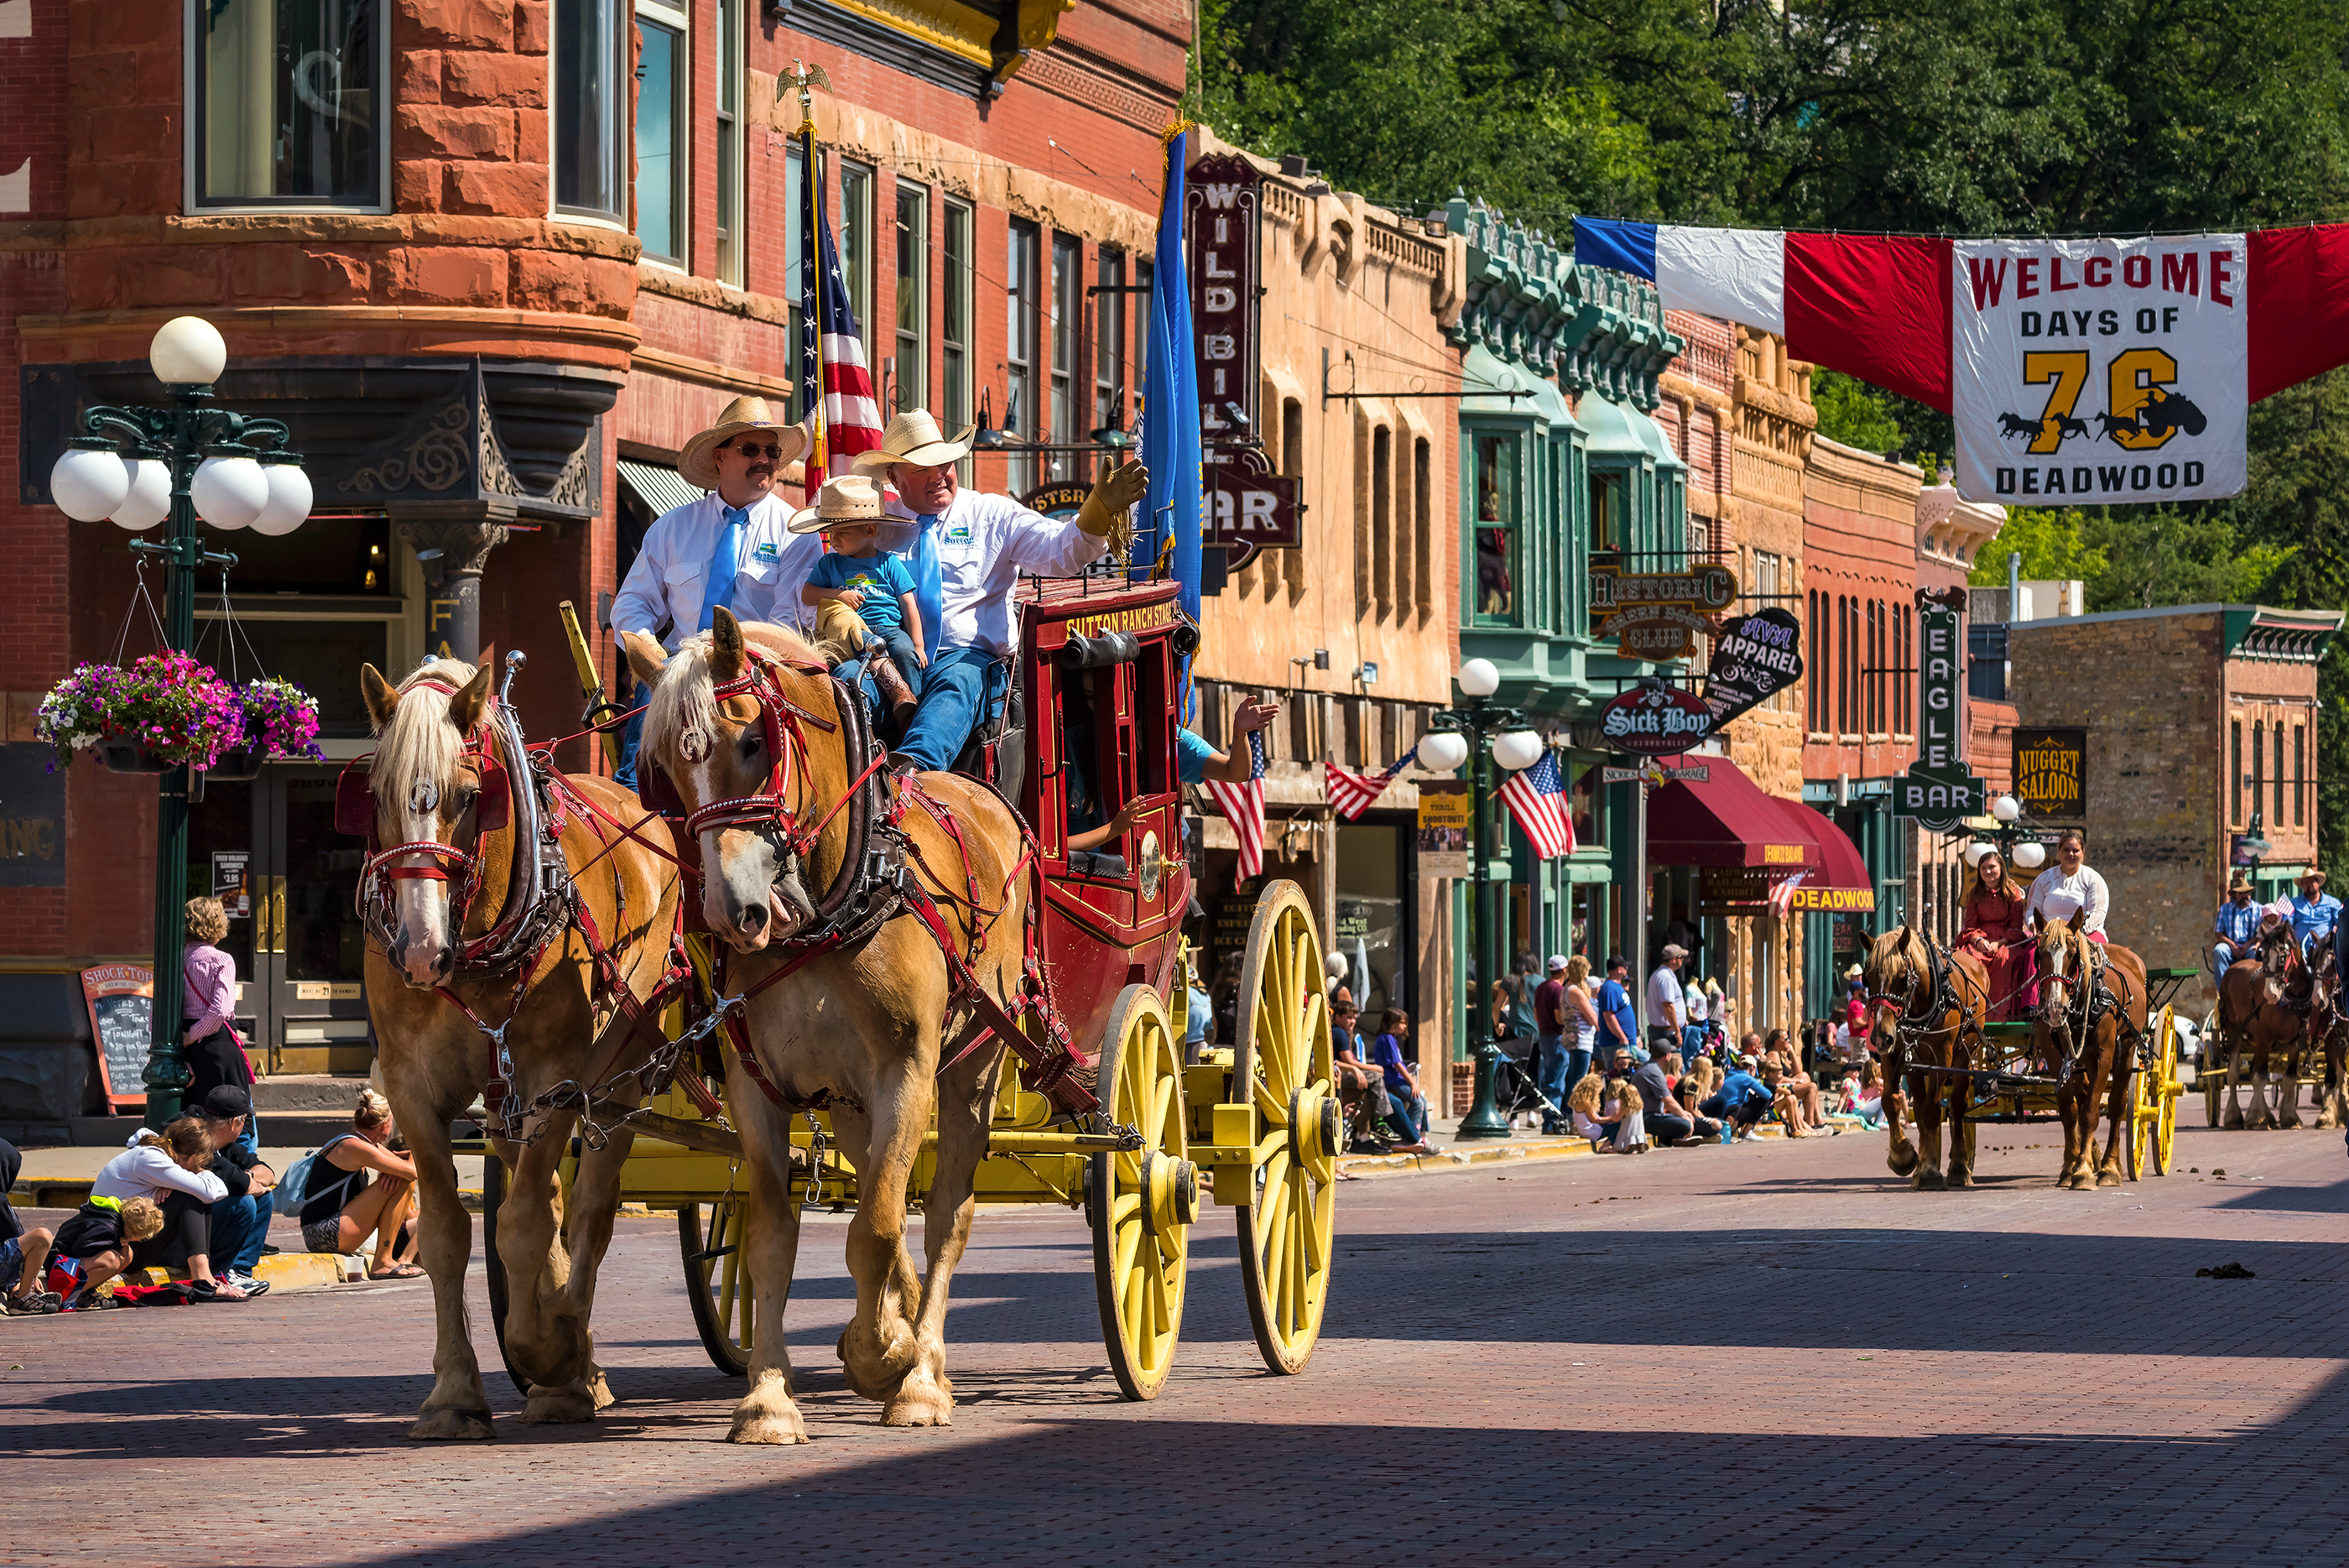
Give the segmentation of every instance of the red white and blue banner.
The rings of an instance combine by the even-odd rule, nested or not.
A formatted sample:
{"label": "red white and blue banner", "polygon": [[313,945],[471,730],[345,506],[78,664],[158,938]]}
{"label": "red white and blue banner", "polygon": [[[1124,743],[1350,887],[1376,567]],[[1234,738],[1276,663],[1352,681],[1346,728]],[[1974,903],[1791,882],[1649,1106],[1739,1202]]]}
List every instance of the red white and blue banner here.
{"label": "red white and blue banner", "polygon": [[2349,224],[2133,239],[1996,240],[1716,230],[1578,218],[1574,227],[1577,263],[1627,272],[1656,283],[1664,308],[1716,316],[1785,336],[1789,354],[1950,412],[1957,428],[1959,491],[1972,500],[2088,504],[2220,497],[2243,487],[2247,404],[2349,361]]}

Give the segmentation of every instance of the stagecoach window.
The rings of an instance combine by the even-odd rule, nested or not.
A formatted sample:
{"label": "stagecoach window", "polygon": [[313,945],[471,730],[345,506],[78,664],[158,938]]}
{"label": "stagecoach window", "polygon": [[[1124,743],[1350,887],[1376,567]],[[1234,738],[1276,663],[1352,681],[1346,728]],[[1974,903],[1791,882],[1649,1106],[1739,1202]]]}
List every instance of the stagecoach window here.
{"label": "stagecoach window", "polygon": [[192,202],[197,207],[260,206],[378,207],[383,205],[386,154],[384,84],[389,70],[384,0],[313,0],[298,5],[277,0],[210,0],[187,7],[195,106],[190,116]]}

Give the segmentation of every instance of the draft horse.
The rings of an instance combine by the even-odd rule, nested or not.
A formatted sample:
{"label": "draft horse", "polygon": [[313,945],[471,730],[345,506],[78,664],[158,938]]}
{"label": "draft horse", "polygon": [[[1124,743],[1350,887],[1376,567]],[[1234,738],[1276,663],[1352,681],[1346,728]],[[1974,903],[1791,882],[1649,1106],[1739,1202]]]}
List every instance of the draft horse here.
{"label": "draft horse", "polygon": [[[893,774],[864,726],[854,691],[831,677],[824,653],[788,630],[761,623],[740,624],[721,607],[711,628],[668,655],[642,635],[625,639],[631,669],[652,691],[638,762],[667,779],[702,872],[702,919],[726,946],[719,1006],[730,1015],[729,1085],[750,1175],[743,1256],[756,1296],[749,1391],[734,1410],[730,1441],[803,1443],[781,1324],[799,1239],[799,1210],[789,1190],[792,1117],[828,1106],[834,1137],[858,1173],[859,1202],[845,1235],[857,1305],[836,1347],[854,1391],[882,1405],[885,1426],[951,1424],[943,1325],[953,1272],[965,1247],[1010,1021],[1040,996],[1041,975],[1023,967],[1033,853],[1012,807],[984,784],[952,774]],[[936,1171],[923,1207],[927,1272],[917,1282],[905,1242],[908,1184],[936,1110]]]}
{"label": "draft horse", "polygon": [[378,742],[370,763],[347,771],[337,799],[337,825],[370,840],[358,899],[367,934],[365,989],[387,1093],[418,1168],[421,1259],[431,1280],[436,1307],[435,1383],[409,1435],[420,1438],[485,1438],[494,1436],[463,1304],[472,1221],[460,1201],[449,1126],[478,1096],[483,1100],[494,1149],[512,1175],[497,1218],[497,1250],[510,1285],[502,1346],[526,1393],[524,1421],[585,1422],[612,1397],[594,1358],[589,1317],[632,1133],[591,1140],[577,1167],[565,1250],[557,1166],[581,1113],[606,1099],[631,1106],[642,1085],[607,1081],[643,1062],[658,1037],[641,1012],[668,977],[680,896],[669,834],[658,820],[626,826],[642,813],[623,788],[601,778],[567,778],[525,750],[519,723],[491,694],[491,670],[445,659],[428,662],[395,688],[369,665],[360,681]]}
{"label": "draft horse", "polygon": [[[2128,948],[2092,940],[2080,927],[2084,917],[2078,912],[2057,920],[2038,919],[2036,960],[2041,999],[2033,1027],[2033,1052],[2059,1080],[2055,1103],[2064,1134],[2064,1165],[2056,1185],[2075,1189],[2123,1185],[2123,1141],[2136,1134],[2127,1104],[2129,1075],[2139,1070],[2134,1054],[2147,1035],[2148,999],[2143,961]],[[2100,1162],[2095,1157],[2098,1091],[2104,1090],[2111,1129]]]}
{"label": "draft horse", "polygon": [[[1990,999],[1986,966],[1971,953],[1949,951],[1905,922],[1875,937],[1862,967],[1869,1010],[1869,1045],[1882,1067],[1889,1137],[1888,1166],[1895,1174],[1911,1176],[1912,1189],[1933,1190],[1973,1185],[1974,1130],[1966,1118],[1971,1080],[1961,1074],[1978,1067]],[[1941,1129],[1945,1111],[1951,1125],[1946,1177],[1941,1168]],[[1909,1143],[1903,1116],[1913,1112],[1919,1128],[1917,1144]],[[1959,1072],[1919,1070],[1949,1067]]]}
{"label": "draft horse", "polygon": [[[2254,936],[2252,955],[2231,965],[2221,978],[2218,1013],[2220,1040],[2227,1054],[2227,1106],[2221,1124],[2230,1129],[2298,1128],[2299,1074],[2304,1054],[2312,1048],[2326,1049],[2329,1066],[2340,1054],[2333,1014],[2339,979],[2333,939],[2327,938],[2314,953],[2314,964],[2302,958],[2290,923],[2271,917]],[[2321,1096],[2322,1127],[2338,1124],[2339,1070],[2335,1065]],[[2276,1106],[2271,1113],[2266,1099],[2271,1065],[2280,1060],[2282,1069]],[[2247,1069],[2252,1104],[2247,1116],[2239,1098]]]}

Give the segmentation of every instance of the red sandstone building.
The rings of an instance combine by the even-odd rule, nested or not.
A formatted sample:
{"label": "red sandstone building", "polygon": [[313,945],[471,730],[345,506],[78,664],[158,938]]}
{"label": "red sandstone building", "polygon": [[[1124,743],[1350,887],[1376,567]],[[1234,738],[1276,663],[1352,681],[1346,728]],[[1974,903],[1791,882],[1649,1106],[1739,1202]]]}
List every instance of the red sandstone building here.
{"label": "red sandstone building", "polygon": [[[676,452],[729,397],[756,392],[795,419],[800,111],[775,87],[803,58],[830,75],[815,109],[843,259],[884,403],[931,406],[954,426],[984,413],[1019,440],[1069,441],[1133,422],[1143,296],[1164,130],[1182,89],[1191,8],[1174,0],[1007,0],[974,6],[812,0],[334,0],[299,14],[254,0],[121,8],[87,0],[4,0],[0,36],[0,528],[10,541],[10,608],[0,628],[7,729],[0,770],[0,1124],[71,1114],[89,1093],[71,972],[100,956],[146,956],[153,881],[152,781],[104,774],[87,758],[51,774],[31,729],[38,696],[79,660],[152,647],[124,533],[71,522],[47,503],[47,471],[86,404],[157,399],[145,353],[164,319],[201,312],[227,337],[226,405],[287,421],[318,493],[314,520],[288,538],[215,537],[241,556],[226,599],[254,656],[320,698],[330,760],[362,749],[359,662],[397,669],[463,637],[468,598],[478,594],[480,645],[533,653],[517,694],[533,735],[563,732],[580,709],[555,607],[596,618],[648,521],[679,498]],[[215,786],[195,817],[191,888],[242,871],[251,904],[232,932],[251,1038],[280,1070],[366,1065],[353,847],[331,835],[333,765],[273,767],[255,784]],[[976,483],[1022,491],[1073,457],[981,455]],[[207,654],[224,659],[219,584],[205,585]]]}

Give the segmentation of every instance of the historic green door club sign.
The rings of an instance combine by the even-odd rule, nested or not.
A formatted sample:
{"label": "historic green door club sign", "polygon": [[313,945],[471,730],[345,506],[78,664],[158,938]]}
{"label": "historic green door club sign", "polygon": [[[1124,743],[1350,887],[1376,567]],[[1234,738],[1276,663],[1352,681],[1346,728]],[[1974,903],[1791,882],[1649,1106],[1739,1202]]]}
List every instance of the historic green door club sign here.
{"label": "historic green door club sign", "polygon": [[1966,591],[1961,587],[1935,592],[1917,590],[1917,636],[1919,688],[1918,760],[1894,782],[1894,815],[1915,817],[1923,827],[1939,832],[1953,831],[1964,818],[1982,812],[1986,792],[1985,781],[1971,775],[1965,758],[1962,695],[1964,639],[1961,620]]}

